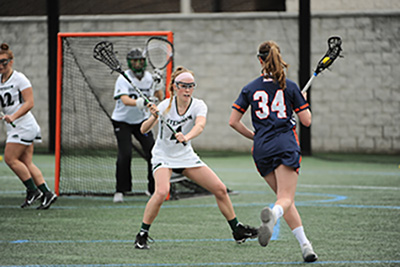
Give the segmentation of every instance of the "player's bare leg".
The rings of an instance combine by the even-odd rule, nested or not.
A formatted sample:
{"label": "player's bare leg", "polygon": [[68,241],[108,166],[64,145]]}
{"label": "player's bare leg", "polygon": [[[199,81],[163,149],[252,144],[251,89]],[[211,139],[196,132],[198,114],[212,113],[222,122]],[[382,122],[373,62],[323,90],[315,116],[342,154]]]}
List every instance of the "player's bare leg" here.
{"label": "player's bare leg", "polygon": [[150,225],[155,219],[158,214],[161,207],[163,203],[168,195],[170,188],[170,178],[173,170],[166,168],[160,168],[155,171],[154,175],[155,183],[155,189],[154,193],[149,200],[144,211],[143,222]]}
{"label": "player's bare leg", "polygon": [[28,149],[26,145],[21,144],[17,143],[7,143],[5,148],[4,157],[6,163],[10,168],[18,177],[24,184],[27,189],[27,194],[24,203],[21,204],[21,207],[24,208],[29,206],[44,194],[38,189],[32,176],[28,168],[21,159]]}
{"label": "player's bare leg", "polygon": [[221,212],[228,221],[236,217],[230,198],[227,191],[226,187],[218,177],[210,168],[206,166],[201,166],[203,167],[187,168],[183,173],[183,174],[207,190],[214,194],[216,201]]}
{"label": "player's bare leg", "polygon": [[4,159],[6,163],[17,176],[23,182],[27,180],[32,177],[31,176],[29,170],[25,164],[20,160],[21,156],[23,155],[27,148],[27,146],[25,145],[20,144],[16,143],[7,143],[5,149],[4,155]]}
{"label": "player's bare leg", "polygon": [[233,208],[231,200],[228,193],[225,185],[213,171],[207,166],[201,166],[203,167],[189,168],[182,173],[186,176],[197,183],[204,188],[211,192],[215,197],[219,208],[221,212],[228,222],[232,230],[233,237],[238,244],[245,242],[249,238],[253,238],[257,237],[258,229],[247,225],[244,225],[237,220],[235,212]]}
{"label": "player's bare leg", "polygon": [[21,162],[28,168],[30,175],[33,179],[36,185],[38,186],[44,183],[45,183],[42,172],[40,170],[32,161],[34,146],[32,143],[23,153],[20,158]]}

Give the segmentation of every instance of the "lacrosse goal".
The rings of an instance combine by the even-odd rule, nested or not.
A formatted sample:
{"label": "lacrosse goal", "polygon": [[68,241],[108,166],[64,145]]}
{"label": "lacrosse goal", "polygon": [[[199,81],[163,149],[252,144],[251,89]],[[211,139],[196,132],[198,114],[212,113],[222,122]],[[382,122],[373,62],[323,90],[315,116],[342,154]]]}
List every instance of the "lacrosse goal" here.
{"label": "lacrosse goal", "polygon": [[[150,37],[157,36],[164,38],[173,43],[173,33],[169,31],[154,32],[70,33],[58,33],[57,78],[56,142],[55,190],[58,195],[110,195],[115,193],[115,177],[117,153],[117,144],[111,121],[111,117],[115,103],[113,99],[114,86],[119,73],[110,73],[110,69],[93,58],[93,48],[99,41],[107,41],[112,42],[123,69],[127,69],[126,55],[132,48],[137,47],[144,49],[146,42]],[[133,150],[132,163],[133,188],[131,194],[144,194],[147,189],[147,163],[144,158],[142,149],[136,139],[132,137]],[[171,196],[178,198],[180,193],[188,195],[207,194],[208,191],[182,177],[177,177],[172,187]],[[164,82],[168,85],[173,68],[173,61],[163,70]],[[149,71],[153,70],[148,66]]]}

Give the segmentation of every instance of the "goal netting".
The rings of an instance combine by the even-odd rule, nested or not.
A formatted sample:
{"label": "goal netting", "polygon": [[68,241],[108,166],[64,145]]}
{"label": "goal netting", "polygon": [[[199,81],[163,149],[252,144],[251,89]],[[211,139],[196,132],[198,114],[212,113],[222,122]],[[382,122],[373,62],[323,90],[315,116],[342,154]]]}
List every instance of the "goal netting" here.
{"label": "goal netting", "polygon": [[[93,58],[93,48],[98,42],[106,40],[112,42],[123,70],[127,69],[126,55],[132,48],[139,47],[144,49],[146,40],[152,36],[163,37],[173,42],[173,32],[126,32],[124,33],[60,33],[58,37],[58,74],[57,97],[56,148],[56,182],[55,189],[58,194],[105,195],[113,194],[115,190],[115,177],[117,153],[117,144],[111,121],[111,117],[115,104],[113,97],[115,82],[119,74],[111,73],[110,69]],[[147,189],[147,163],[143,156],[143,152],[137,140],[132,135],[133,153],[132,158],[133,194],[144,193]],[[165,83],[169,82],[170,74],[173,68],[172,63],[164,71],[164,79]]]}
{"label": "goal netting", "polygon": [[[60,195],[114,195],[116,181],[115,177],[117,154],[117,144],[111,121],[111,117],[115,104],[113,97],[115,81],[120,74],[114,73],[106,66],[93,58],[93,48],[99,41],[109,41],[113,43],[114,50],[123,70],[127,69],[126,55],[133,48],[139,47],[144,49],[146,41],[153,36],[163,37],[173,43],[173,32],[163,32],[84,33],[58,33],[57,96],[55,170],[55,192]],[[133,151],[131,168],[133,189],[127,195],[145,194],[147,187],[147,164],[139,142],[132,136]],[[208,191],[181,175],[174,175],[171,180],[171,189],[168,198],[172,200],[182,198],[209,195]],[[165,84],[169,83],[173,67],[173,61],[171,61],[163,73]]]}

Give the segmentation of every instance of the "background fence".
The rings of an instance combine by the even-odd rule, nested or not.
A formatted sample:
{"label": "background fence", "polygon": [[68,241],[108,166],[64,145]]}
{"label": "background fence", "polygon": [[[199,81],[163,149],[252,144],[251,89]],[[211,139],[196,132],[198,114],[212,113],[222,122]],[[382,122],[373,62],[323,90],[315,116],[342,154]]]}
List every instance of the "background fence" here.
{"label": "background fence", "polygon": [[[312,101],[313,121],[311,133],[313,151],[338,152],[400,153],[400,66],[400,11],[387,11],[367,12],[340,12],[312,13],[311,30],[312,67],[316,64],[327,48],[326,40],[332,35],[340,35],[343,40],[344,58],[338,59],[332,67],[332,72],[327,71],[314,81],[312,89]],[[260,67],[255,55],[258,44],[265,40],[275,40],[280,46],[285,61],[290,64],[288,77],[298,83],[299,33],[297,13],[259,12],[255,13],[239,13],[136,15],[82,16],[60,16],[60,32],[127,31],[173,31],[176,51],[175,66],[183,65],[195,71],[198,84],[194,97],[203,98],[209,107],[207,127],[204,132],[194,143],[196,149],[249,151],[252,144],[231,129],[228,124],[232,104],[245,84],[259,74]],[[25,73],[34,86],[35,105],[33,112],[42,128],[43,147],[48,146],[48,118],[47,25],[45,16],[29,17],[1,17],[0,42],[8,42],[15,55],[14,69]],[[1,127],[0,141],[5,142],[5,127]],[[249,125],[249,115],[244,118]]]}

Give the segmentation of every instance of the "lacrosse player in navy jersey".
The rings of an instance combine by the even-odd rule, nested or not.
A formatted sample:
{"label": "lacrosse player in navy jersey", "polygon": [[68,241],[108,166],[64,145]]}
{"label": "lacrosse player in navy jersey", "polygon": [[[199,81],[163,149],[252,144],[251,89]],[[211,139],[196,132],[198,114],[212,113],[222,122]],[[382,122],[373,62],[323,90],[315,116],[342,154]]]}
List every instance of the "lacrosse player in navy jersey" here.
{"label": "lacrosse player in navy jersey", "polygon": [[[297,113],[300,122],[308,128],[311,124],[311,114],[308,103],[297,85],[292,81],[286,78],[285,70],[288,66],[282,59],[278,45],[272,41],[260,43],[257,56],[262,66],[262,75],[244,86],[239,96],[232,106],[232,111],[229,122],[230,126],[247,138],[253,140],[253,158],[259,172],[278,197],[273,208],[265,207],[260,214],[262,223],[259,229],[258,240],[261,246],[267,246],[271,238],[274,225],[282,215],[300,244],[304,261],[309,262],[317,261],[317,256],[314,252],[310,242],[305,235],[300,216],[295,206],[294,200],[301,158],[301,154],[296,131],[296,122],[293,116],[293,112]],[[245,126],[241,120],[244,114],[250,106],[254,132]]]}
{"label": "lacrosse player in navy jersey", "polygon": [[[132,161],[132,143],[131,136],[133,135],[139,142],[143,150],[148,167],[148,193],[153,195],[154,189],[154,180],[151,169],[151,150],[154,145],[154,138],[152,132],[142,134],[140,131],[141,124],[149,117],[149,112],[145,110],[144,105],[145,101],[121,74],[115,84],[114,98],[116,103],[112,116],[112,121],[118,145],[118,156],[116,166],[116,191],[113,202],[123,202],[124,193],[132,191],[131,159]],[[127,55],[127,60],[129,68],[125,73],[136,87],[148,98],[158,101],[162,100],[163,96],[162,78],[159,73],[152,74],[146,70],[147,63],[146,56],[140,48],[133,48]]]}
{"label": "lacrosse player in navy jersey", "polygon": [[34,107],[34,102],[32,85],[25,75],[17,71],[13,70],[13,52],[5,42],[0,47],[0,98],[4,114],[0,118],[6,122],[7,132],[7,137],[4,154],[4,158],[6,163],[25,185],[27,191],[25,201],[22,203],[21,208],[29,207],[35,201],[41,198],[42,202],[37,209],[47,209],[56,201],[57,197],[48,187],[39,168],[32,162],[34,147],[34,142],[41,142],[41,135],[39,126],[30,110]]}
{"label": "lacrosse player in navy jersey", "polygon": [[[171,94],[171,98],[163,100],[158,106],[148,103],[152,116],[142,124],[141,131],[145,133],[151,130],[158,121],[159,126],[159,130],[155,145],[152,151],[152,162],[155,181],[155,192],[149,200],[146,206],[140,231],[136,237],[135,244],[135,248],[140,249],[149,249],[147,242],[149,229],[159,212],[162,204],[168,195],[170,188],[170,180],[172,172],[181,173],[212,193],[215,197],[219,208],[221,212],[228,222],[232,230],[233,237],[237,243],[241,243],[250,238],[255,238],[257,235],[257,229],[240,223],[237,219],[226,187],[219,178],[198,156],[193,150],[191,144],[191,140],[201,134],[206,124],[207,107],[203,100],[191,97],[196,86],[193,74],[191,71],[183,67],[178,67],[171,76],[171,81],[168,89]],[[164,121],[169,122],[175,129],[177,133],[175,134],[165,125]],[[163,115],[163,120],[159,120],[158,114]]]}

